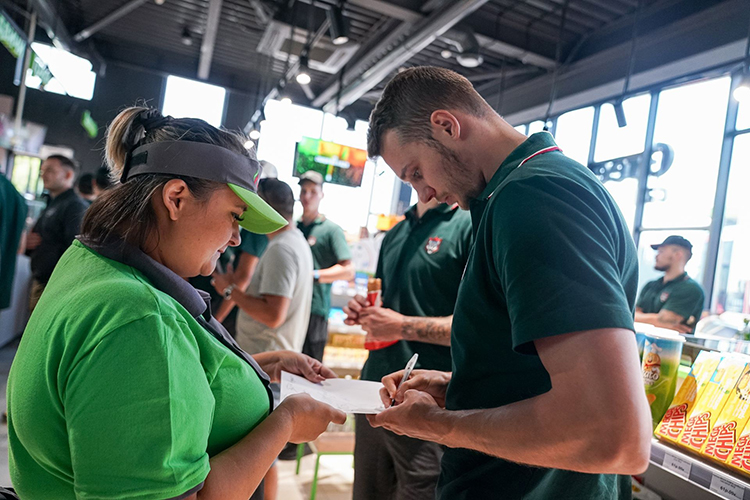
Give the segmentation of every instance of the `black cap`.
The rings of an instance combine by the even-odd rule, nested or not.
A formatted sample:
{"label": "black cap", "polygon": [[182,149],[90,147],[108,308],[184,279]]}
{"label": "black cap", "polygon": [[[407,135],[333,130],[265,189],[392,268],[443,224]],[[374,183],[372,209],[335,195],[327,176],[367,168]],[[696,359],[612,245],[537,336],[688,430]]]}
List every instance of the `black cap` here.
{"label": "black cap", "polygon": [[290,186],[284,182],[273,178],[266,178],[260,180],[258,187],[258,193],[264,201],[285,218],[291,218],[293,214],[295,200],[294,195]]}
{"label": "black cap", "polygon": [[671,235],[664,240],[661,244],[657,244],[651,245],[651,249],[657,250],[660,246],[669,245],[673,245],[682,247],[688,250],[692,255],[692,244],[688,240],[683,237],[676,235]]}

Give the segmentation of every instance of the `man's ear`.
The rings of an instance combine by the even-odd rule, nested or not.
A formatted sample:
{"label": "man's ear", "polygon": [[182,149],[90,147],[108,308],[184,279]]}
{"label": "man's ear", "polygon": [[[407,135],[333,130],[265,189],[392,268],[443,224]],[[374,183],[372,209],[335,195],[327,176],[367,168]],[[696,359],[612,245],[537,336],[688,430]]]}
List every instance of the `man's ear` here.
{"label": "man's ear", "polygon": [[166,209],[170,219],[174,221],[178,220],[184,209],[185,205],[185,200],[190,194],[189,190],[185,182],[180,179],[172,179],[163,186],[161,199]]}
{"label": "man's ear", "polygon": [[430,123],[433,133],[433,137],[440,140],[440,138],[447,139],[457,140],[460,138],[461,130],[460,124],[456,116],[451,112],[444,110],[435,110],[430,117]]}

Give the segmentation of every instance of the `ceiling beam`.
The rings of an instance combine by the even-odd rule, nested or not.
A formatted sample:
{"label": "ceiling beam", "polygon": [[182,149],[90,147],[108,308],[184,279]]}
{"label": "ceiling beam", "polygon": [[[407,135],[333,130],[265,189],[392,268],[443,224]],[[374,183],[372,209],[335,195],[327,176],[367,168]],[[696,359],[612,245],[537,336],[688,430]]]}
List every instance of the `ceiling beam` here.
{"label": "ceiling beam", "polygon": [[388,53],[360,76],[340,91],[335,99],[330,100],[324,107],[325,111],[335,113],[343,109],[357,100],[388,76],[392,71],[429,45],[437,38],[463,19],[486,3],[489,0],[463,0],[454,2],[448,9],[430,14],[407,39]]}
{"label": "ceiling beam", "polygon": [[79,43],[84,41],[107,26],[125,16],[148,1],[149,0],[132,0],[111,12],[101,19],[90,26],[82,30],[74,36],[75,41]]}
{"label": "ceiling beam", "polygon": [[205,31],[200,50],[200,55],[198,69],[198,78],[205,81],[209,76],[220,18],[223,0],[210,0]]}

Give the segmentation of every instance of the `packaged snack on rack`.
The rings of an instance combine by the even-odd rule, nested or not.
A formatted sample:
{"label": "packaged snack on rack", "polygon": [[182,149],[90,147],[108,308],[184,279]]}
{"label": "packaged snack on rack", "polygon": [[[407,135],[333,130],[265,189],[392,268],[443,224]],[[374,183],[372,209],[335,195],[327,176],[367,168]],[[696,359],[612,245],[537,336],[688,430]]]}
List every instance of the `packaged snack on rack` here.
{"label": "packaged snack on rack", "polygon": [[653,428],[657,425],[662,419],[674,398],[678,376],[682,349],[685,339],[677,333],[669,330],[658,328],[652,328],[645,336],[642,364],[642,372],[644,385],[652,416]]}
{"label": "packaged snack on rack", "polygon": [[677,440],[694,408],[696,402],[724,356],[717,352],[701,351],[696,358],[688,375],[681,385],[670,406],[655,431],[657,437],[673,442]]}
{"label": "packaged snack on rack", "polygon": [[736,444],[740,433],[745,427],[750,417],[750,363],[745,368],[729,394],[728,398],[701,452],[702,454],[720,462],[725,462],[729,457]]}
{"label": "packaged snack on rack", "polygon": [[732,354],[727,356],[722,360],[698,399],[692,412],[688,419],[677,443],[693,451],[698,452],[703,448],[716,421],[738,380],[748,366],[748,359],[745,355]]}

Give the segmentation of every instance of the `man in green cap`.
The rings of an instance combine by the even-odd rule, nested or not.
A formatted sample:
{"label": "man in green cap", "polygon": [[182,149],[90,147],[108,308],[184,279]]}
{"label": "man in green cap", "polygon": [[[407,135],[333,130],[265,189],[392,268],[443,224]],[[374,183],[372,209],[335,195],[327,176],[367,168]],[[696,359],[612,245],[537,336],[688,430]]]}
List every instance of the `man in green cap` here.
{"label": "man in green cap", "polygon": [[302,352],[320,361],[326,344],[328,331],[328,317],[330,306],[331,283],[338,280],[350,280],[354,278],[355,273],[351,258],[351,254],[342,229],[319,212],[319,206],[323,196],[323,176],[315,171],[307,171],[300,176],[300,199],[303,209],[303,214],[297,225],[307,240],[313,255],[314,269],[313,275],[314,283],[310,320]]}
{"label": "man in green cap", "polygon": [[686,239],[677,235],[668,236],[661,244],[651,245],[652,249],[657,250],[655,261],[655,269],[664,272],[664,276],[647,283],[641,291],[636,307],[635,321],[651,324],[655,326],[672,329],[684,333],[692,333],[703,310],[705,297],[702,287],[686,273],[685,266],[692,256],[692,244]]}
{"label": "man in green cap", "polygon": [[633,324],[637,279],[637,253],[627,226],[610,194],[588,169],[563,155],[548,132],[525,137],[499,116],[462,76],[444,68],[418,67],[400,72],[386,87],[371,116],[367,150],[371,157],[381,156],[399,177],[413,185],[424,203],[434,198],[471,211],[474,243],[458,293],[451,334],[452,373],[418,370],[397,389],[404,372],[383,377],[382,401],[390,408],[367,418],[373,426],[446,446],[436,495],[442,500],[489,498],[520,499],[630,499],[632,474],[643,472],[648,466],[652,432],[651,416],[643,388]]}

